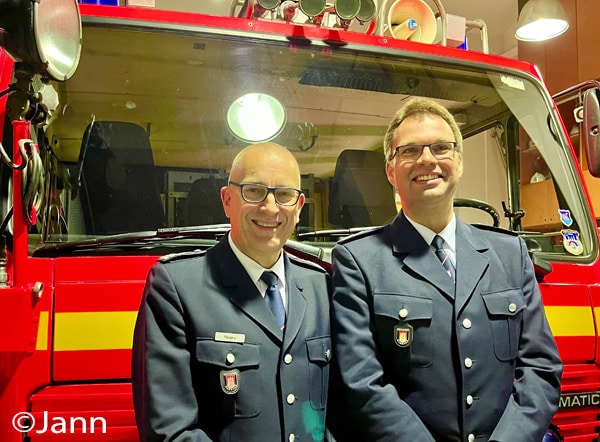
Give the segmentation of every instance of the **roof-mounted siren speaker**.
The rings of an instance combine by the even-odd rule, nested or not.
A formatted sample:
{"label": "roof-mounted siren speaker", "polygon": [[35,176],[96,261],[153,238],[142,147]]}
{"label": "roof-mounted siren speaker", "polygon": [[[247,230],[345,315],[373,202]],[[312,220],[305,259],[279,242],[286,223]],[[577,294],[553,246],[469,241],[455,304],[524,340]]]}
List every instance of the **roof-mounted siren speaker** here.
{"label": "roof-mounted siren speaker", "polygon": [[421,0],[396,0],[389,9],[387,20],[387,29],[386,33],[397,39],[401,39],[430,44],[434,42],[437,32],[437,25],[436,18],[432,10],[426,3]]}

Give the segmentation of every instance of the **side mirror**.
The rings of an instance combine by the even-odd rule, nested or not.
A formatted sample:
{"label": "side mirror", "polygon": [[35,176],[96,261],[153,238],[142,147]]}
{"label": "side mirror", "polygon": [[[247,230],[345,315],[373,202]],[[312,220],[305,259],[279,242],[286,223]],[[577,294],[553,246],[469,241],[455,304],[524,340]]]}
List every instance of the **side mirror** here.
{"label": "side mirror", "polygon": [[14,60],[18,64],[17,69],[24,71],[32,75],[38,74],[45,78],[60,81],[65,81],[73,75],[79,62],[82,36],[81,21],[77,0],[0,0],[0,45]]}
{"label": "side mirror", "polygon": [[600,105],[598,97],[598,88],[592,88],[584,91],[583,102],[583,128],[582,139],[584,142],[586,157],[590,174],[596,178],[600,178]]}

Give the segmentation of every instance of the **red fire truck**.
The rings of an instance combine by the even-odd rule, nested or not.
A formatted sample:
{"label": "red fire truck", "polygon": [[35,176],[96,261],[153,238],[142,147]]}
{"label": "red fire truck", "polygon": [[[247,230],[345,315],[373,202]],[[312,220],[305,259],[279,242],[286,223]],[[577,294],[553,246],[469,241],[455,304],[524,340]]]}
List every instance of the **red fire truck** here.
{"label": "red fire truck", "polygon": [[[598,127],[599,123],[598,84],[589,82],[558,94],[553,101],[534,65],[448,45],[444,7],[436,0],[441,38],[411,24],[397,3],[378,8],[367,0],[309,1],[233,0],[228,14],[208,16],[202,8],[212,2],[194,2],[194,11],[78,3],[66,0],[0,0],[0,134],[2,163],[0,178],[0,441],[138,441],[132,406],[130,372],[133,327],[147,270],[161,255],[211,247],[229,230],[219,198],[219,188],[227,182],[229,164],[238,151],[249,143],[271,139],[287,147],[299,161],[306,201],[294,238],[286,245],[290,251],[328,266],[332,246],[342,237],[392,220],[402,203],[385,178],[382,137],[393,114],[411,96],[431,97],[451,109],[464,135],[464,175],[456,196],[456,211],[465,221],[499,226],[519,233],[528,245],[542,289],[547,315],[565,365],[559,410],[553,422],[566,441],[598,441],[600,429],[600,273],[598,229],[593,202],[600,203]],[[485,23],[466,21],[479,32],[485,47]]]}

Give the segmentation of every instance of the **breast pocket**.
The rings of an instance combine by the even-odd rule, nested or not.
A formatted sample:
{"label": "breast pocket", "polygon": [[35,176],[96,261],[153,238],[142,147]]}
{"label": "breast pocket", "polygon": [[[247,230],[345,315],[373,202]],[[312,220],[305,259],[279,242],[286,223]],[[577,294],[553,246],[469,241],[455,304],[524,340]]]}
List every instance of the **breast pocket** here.
{"label": "breast pocket", "polygon": [[309,366],[309,398],[312,407],[316,409],[322,409],[326,407],[328,393],[329,371],[329,365],[331,358],[331,340],[330,336],[326,336],[307,339],[306,342]]}
{"label": "breast pocket", "polygon": [[389,352],[394,358],[396,363],[402,366],[425,367],[431,365],[433,356],[433,337],[431,331],[433,312],[433,303],[432,299],[401,294],[381,293],[374,293],[374,311],[376,318],[376,325],[380,341],[384,347],[384,352]]}
{"label": "breast pocket", "polygon": [[241,344],[224,342],[218,342],[208,339],[201,339],[196,341],[196,360],[198,367],[198,375],[202,384],[208,383],[211,390],[221,397],[222,401],[215,401],[214,406],[221,407],[222,414],[229,417],[252,417],[258,415],[261,410],[262,396],[261,381],[259,372],[260,360],[259,344],[245,343]]}
{"label": "breast pocket", "polygon": [[502,361],[506,361],[515,359],[517,354],[519,337],[521,332],[521,328],[522,312],[525,308],[525,302],[522,291],[523,290],[515,288],[496,292],[482,293],[482,297],[486,308],[492,333],[494,350],[496,357]]}

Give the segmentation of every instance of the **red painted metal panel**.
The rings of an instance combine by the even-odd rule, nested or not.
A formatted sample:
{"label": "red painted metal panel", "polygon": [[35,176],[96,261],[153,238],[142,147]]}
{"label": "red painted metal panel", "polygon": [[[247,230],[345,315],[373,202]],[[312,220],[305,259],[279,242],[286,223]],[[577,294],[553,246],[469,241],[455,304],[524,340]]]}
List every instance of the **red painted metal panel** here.
{"label": "red painted metal panel", "polygon": [[111,281],[93,282],[82,280],[80,282],[68,283],[58,283],[56,290],[55,312],[84,312],[137,311],[139,306],[144,284],[144,280],[137,280],[132,282],[120,281]]}
{"label": "red painted metal panel", "polygon": [[559,349],[559,353],[561,358],[565,364],[585,362],[586,359],[582,356],[588,355],[588,361],[593,360],[596,337],[592,336],[555,336],[555,340]]}
{"label": "red painted metal panel", "polygon": [[[17,413],[27,409],[29,396],[36,390],[50,382],[50,366],[51,356],[49,340],[51,324],[52,297],[53,293],[52,280],[52,261],[45,259],[31,259],[24,256],[25,267],[21,268],[23,279],[28,282],[23,287],[0,288],[0,442],[22,442],[22,434],[12,428],[12,420]],[[43,290],[36,294],[32,289],[35,282],[43,282]]]}
{"label": "red painted metal panel", "polygon": [[595,310],[596,342],[596,350],[595,361],[597,365],[600,365],[600,302],[600,287],[597,282],[596,284],[590,287],[590,295],[593,306]]}
{"label": "red painted metal panel", "polygon": [[[561,398],[561,407],[552,421],[559,426],[562,434],[565,438],[565,442],[593,442],[598,440],[600,424],[600,408],[597,406],[586,406],[579,408],[564,408],[565,403]],[[562,394],[568,394],[578,392],[600,392],[600,367],[593,364],[571,364],[565,366],[562,381]]]}
{"label": "red painted metal panel", "polygon": [[[56,262],[56,276],[54,345],[53,380],[58,381],[129,379],[131,368],[131,340],[135,318],[140,302],[148,269],[156,262],[156,256],[144,256],[122,257],[105,256],[96,257],[58,258]],[[79,330],[79,334],[71,333],[70,327],[75,327],[80,320],[84,326],[87,320],[98,324],[100,336],[90,335],[89,343],[85,340],[86,333],[95,333],[89,329]],[[103,334],[102,328],[110,328],[114,335]]]}
{"label": "red painted metal panel", "polygon": [[35,394],[31,400],[31,413],[36,422],[36,428],[28,433],[31,442],[63,442],[67,441],[98,442],[134,442],[139,440],[135,423],[130,384],[126,383],[109,384],[69,385],[48,387]]}
{"label": "red painted metal panel", "polygon": [[574,282],[569,284],[563,283],[562,284],[556,283],[549,284],[545,283],[539,284],[542,291],[544,306],[581,306],[590,307],[590,298],[588,288],[586,285],[577,284]]}
{"label": "red painted metal panel", "polygon": [[550,323],[562,358],[564,363],[583,363],[595,360],[597,334],[594,322],[594,312],[591,306],[589,289],[588,285],[559,283],[543,283],[540,285],[542,292],[543,300]]}
{"label": "red painted metal panel", "polygon": [[107,256],[95,257],[89,256],[87,257],[82,257],[60,258],[56,259],[56,281],[62,284],[73,282],[124,281],[145,281],[147,273],[152,264],[156,262],[157,256]]}
{"label": "red painted metal panel", "polygon": [[35,348],[40,314],[39,301],[32,296],[31,288],[6,288],[0,290],[0,337],[0,354],[5,352],[31,354]]}
{"label": "red painted metal panel", "polygon": [[53,379],[58,382],[72,381],[129,379],[131,376],[131,349],[123,349],[119,350],[99,350],[77,351],[60,351],[54,352],[53,371]]}

